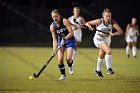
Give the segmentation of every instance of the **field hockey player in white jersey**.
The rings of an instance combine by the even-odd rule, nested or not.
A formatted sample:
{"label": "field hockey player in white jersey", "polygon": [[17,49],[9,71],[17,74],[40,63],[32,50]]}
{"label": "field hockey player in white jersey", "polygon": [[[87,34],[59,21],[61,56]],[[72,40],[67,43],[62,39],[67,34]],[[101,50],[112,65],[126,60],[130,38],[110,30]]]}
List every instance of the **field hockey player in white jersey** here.
{"label": "field hockey player in white jersey", "polygon": [[132,19],[131,23],[128,24],[126,30],[125,36],[127,44],[126,49],[126,53],[127,57],[131,57],[130,56],[129,52],[132,47],[132,53],[134,58],[136,58],[136,54],[137,50],[136,46],[137,42],[137,38],[139,35],[139,27],[137,23],[137,19],[136,18],[132,18]]}
{"label": "field hockey player in white jersey", "polygon": [[73,52],[73,57],[72,55],[73,62],[74,64],[74,60],[77,52],[77,48],[80,44],[82,41],[82,29],[80,28],[85,28],[81,25],[84,24],[85,24],[85,19],[84,18],[80,16],[80,8],[78,7],[74,7],[73,10],[73,16],[69,17],[68,19],[72,25],[72,28],[74,32],[75,42],[76,47]]}
{"label": "field hockey player in white jersey", "polygon": [[[101,70],[102,65],[103,61],[104,57],[105,58],[107,73],[108,74],[114,74],[114,70],[113,72],[111,64],[112,62],[112,57],[110,45],[111,41],[111,38],[112,36],[121,35],[123,32],[119,25],[112,19],[112,15],[111,11],[107,8],[104,9],[102,14],[103,18],[98,19],[87,22],[85,25],[89,27],[90,31],[91,30],[95,29],[91,27],[93,26],[91,25],[96,25],[96,29],[99,30],[104,31],[102,32],[100,32],[96,31],[94,38],[93,38],[95,46],[99,49],[99,55],[97,61],[97,67],[98,68],[94,69],[95,74],[99,77],[103,77]],[[116,29],[116,32],[113,33],[112,31],[113,27]],[[103,32],[108,32],[108,34],[103,33]]]}

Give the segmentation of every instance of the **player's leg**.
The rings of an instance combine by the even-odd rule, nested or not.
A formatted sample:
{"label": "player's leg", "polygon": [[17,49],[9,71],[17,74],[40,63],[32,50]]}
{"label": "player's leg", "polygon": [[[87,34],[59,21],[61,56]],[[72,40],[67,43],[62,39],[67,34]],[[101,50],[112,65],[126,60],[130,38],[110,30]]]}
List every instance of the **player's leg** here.
{"label": "player's leg", "polygon": [[80,46],[80,42],[78,41],[75,42],[76,47],[79,47]]}
{"label": "player's leg", "polygon": [[129,52],[131,48],[132,43],[131,42],[127,42],[126,51],[126,56],[129,57],[130,57],[130,53]]}
{"label": "player's leg", "polygon": [[72,76],[74,73],[72,66],[73,62],[72,61],[73,49],[74,48],[70,47],[66,49],[67,54],[66,57],[67,63],[69,68],[69,72]]}
{"label": "player's leg", "polygon": [[65,70],[65,66],[63,62],[64,54],[65,48],[63,47],[61,47],[58,52],[58,66],[60,70],[61,74],[61,78],[60,76],[59,80],[64,80],[66,77]]}
{"label": "player's leg", "polygon": [[136,58],[137,46],[136,48],[137,41],[137,37],[135,37],[137,36],[133,37],[132,48],[132,53],[134,58]]}
{"label": "player's leg", "polygon": [[72,57],[73,63],[74,64],[75,59],[77,52],[77,48],[78,48],[80,44],[81,43],[76,41],[75,44],[76,48],[74,50],[73,48],[73,53]]}
{"label": "player's leg", "polygon": [[95,71],[94,69],[94,71],[98,77],[103,77],[101,70],[101,65],[102,67],[103,60],[105,56],[105,52],[103,50],[99,49],[99,55],[97,61],[97,66]]}
{"label": "player's leg", "polygon": [[132,42],[132,53],[134,58],[136,58],[136,54],[137,50],[136,46],[136,42]]}
{"label": "player's leg", "polygon": [[107,74],[114,74],[114,73],[111,67],[112,57],[111,53],[111,49],[108,43],[104,42],[103,42],[99,45],[100,46],[98,47],[106,53],[105,58],[107,70]]}
{"label": "player's leg", "polygon": [[97,71],[101,71],[101,68],[103,60],[105,56],[105,52],[103,50],[99,49],[99,54],[97,62]]}
{"label": "player's leg", "polygon": [[81,36],[75,36],[75,45],[76,47],[73,51],[72,59],[73,61],[73,65],[74,63],[77,52],[77,49],[79,46],[81,42]]}

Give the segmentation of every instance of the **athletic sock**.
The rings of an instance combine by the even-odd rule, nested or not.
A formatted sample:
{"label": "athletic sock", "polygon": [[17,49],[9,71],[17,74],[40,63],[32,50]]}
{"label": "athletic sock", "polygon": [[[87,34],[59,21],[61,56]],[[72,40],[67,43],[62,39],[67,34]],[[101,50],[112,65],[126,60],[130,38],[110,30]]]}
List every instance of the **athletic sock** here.
{"label": "athletic sock", "polygon": [[97,68],[96,69],[97,71],[101,71],[101,65],[102,67],[103,58],[102,60],[99,56],[97,62]]}
{"label": "athletic sock", "polygon": [[73,67],[73,61],[70,63],[68,63],[69,71],[69,72],[72,76],[74,73],[72,65]]}
{"label": "athletic sock", "polygon": [[64,64],[58,64],[59,70],[60,68],[61,75],[66,75],[65,72],[65,68]]}
{"label": "athletic sock", "polygon": [[75,57],[77,52],[76,53],[76,48],[75,50],[74,48],[72,58],[74,64]]}
{"label": "athletic sock", "polygon": [[137,50],[136,46],[133,46],[132,49],[133,56],[136,56],[136,52]]}
{"label": "athletic sock", "polygon": [[107,69],[111,68],[111,65],[112,59],[111,55],[106,54],[105,57],[106,65]]}
{"label": "athletic sock", "polygon": [[126,47],[126,55],[129,55],[130,48],[127,46]]}
{"label": "athletic sock", "polygon": [[68,63],[68,67],[72,67],[73,63],[73,59],[71,63]]}

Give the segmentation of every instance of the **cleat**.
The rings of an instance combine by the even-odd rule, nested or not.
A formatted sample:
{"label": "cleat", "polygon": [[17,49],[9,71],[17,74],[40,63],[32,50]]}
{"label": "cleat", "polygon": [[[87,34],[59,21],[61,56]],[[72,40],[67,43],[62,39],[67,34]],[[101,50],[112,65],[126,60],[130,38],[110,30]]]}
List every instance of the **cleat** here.
{"label": "cleat", "polygon": [[74,73],[74,72],[72,68],[73,67],[69,67],[69,72],[72,76]]}
{"label": "cleat", "polygon": [[136,58],[138,57],[134,56],[132,57]]}
{"label": "cleat", "polygon": [[112,75],[110,74],[114,74],[113,70],[110,68],[107,70],[107,74]]}
{"label": "cleat", "polygon": [[96,76],[100,77],[104,77],[103,76],[101,71],[97,71],[95,68],[94,71],[96,75]]}
{"label": "cleat", "polygon": [[65,80],[66,79],[66,75],[61,75],[61,77],[57,80]]}
{"label": "cleat", "polygon": [[127,57],[129,58],[130,56],[128,53]]}

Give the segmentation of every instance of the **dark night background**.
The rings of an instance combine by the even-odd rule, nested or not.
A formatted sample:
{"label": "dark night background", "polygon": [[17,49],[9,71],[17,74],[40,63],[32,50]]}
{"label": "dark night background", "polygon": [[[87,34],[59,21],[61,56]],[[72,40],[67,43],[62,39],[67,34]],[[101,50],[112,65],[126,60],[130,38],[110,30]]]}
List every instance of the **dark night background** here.
{"label": "dark night background", "polygon": [[[138,24],[140,24],[140,1],[138,0],[0,0],[0,46],[52,46],[52,42],[51,33],[50,33],[48,28],[52,21],[50,14],[51,10],[57,8],[61,11],[63,16],[67,18],[72,15],[72,8],[75,6],[80,6],[81,8],[81,14],[86,20],[87,21],[101,17],[101,14],[104,8],[108,7],[112,12],[113,16],[113,20],[114,18],[122,28],[125,33],[126,24],[129,23],[132,17],[136,17],[138,20]],[[94,32],[90,32],[86,31],[83,28],[83,42],[81,43],[81,47],[94,47],[94,45],[92,39],[94,35]],[[111,46],[114,47],[122,47],[124,48],[126,44],[125,42],[119,42],[124,39],[124,35],[116,37],[112,37],[112,42]],[[138,47],[140,47],[140,41],[138,38]]]}

